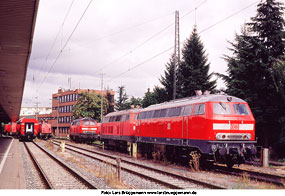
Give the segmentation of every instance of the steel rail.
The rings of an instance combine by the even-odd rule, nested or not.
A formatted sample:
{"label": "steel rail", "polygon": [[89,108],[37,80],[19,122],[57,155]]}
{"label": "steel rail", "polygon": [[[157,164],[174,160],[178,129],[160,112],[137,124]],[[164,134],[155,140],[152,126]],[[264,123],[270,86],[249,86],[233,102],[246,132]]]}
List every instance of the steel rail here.
{"label": "steel rail", "polygon": [[53,189],[53,186],[49,179],[42,168],[38,162],[35,158],[35,157],[27,145],[26,142],[23,142],[24,145],[35,167],[39,173],[40,174],[40,178],[42,179],[44,183],[48,190],[49,189]]}
{"label": "steel rail", "polygon": [[97,189],[97,187],[96,187],[91,183],[82,175],[73,169],[71,168],[66,164],[62,161],[60,160],[56,157],[48,152],[42,147],[36,143],[34,142],[32,142],[32,143],[45,153],[52,159],[55,161],[70,173],[74,176],[80,181],[84,184],[90,189]]}
{"label": "steel rail", "polygon": [[[153,171],[159,173],[171,176],[175,178],[199,185],[205,187],[213,189],[226,189],[223,187],[219,186],[208,183],[201,181],[188,177],[179,175],[171,172],[156,168],[151,167],[130,161],[121,158],[122,162]],[[87,154],[82,152],[77,151],[68,147],[66,146],[68,146],[82,150],[88,152],[110,158],[111,159],[116,160],[117,157],[103,153],[83,148],[69,144],[65,144],[67,149],[91,158],[96,159],[100,161],[106,161],[104,160]],[[120,168],[123,168],[121,169],[126,171],[154,181],[167,186],[171,188],[178,189],[183,189],[180,187],[167,182],[162,181],[159,179],[140,173],[138,173],[127,168],[123,167]],[[111,163],[110,163],[108,163],[115,167],[118,165]],[[54,144],[59,145],[58,143],[54,143]]]}
{"label": "steel rail", "polygon": [[214,165],[213,169],[214,171],[237,176],[243,176],[244,174],[248,174],[250,179],[259,181],[260,182],[271,183],[275,185],[285,187],[285,177],[277,175],[270,174],[253,171],[236,168],[230,168],[223,166],[218,165]]}

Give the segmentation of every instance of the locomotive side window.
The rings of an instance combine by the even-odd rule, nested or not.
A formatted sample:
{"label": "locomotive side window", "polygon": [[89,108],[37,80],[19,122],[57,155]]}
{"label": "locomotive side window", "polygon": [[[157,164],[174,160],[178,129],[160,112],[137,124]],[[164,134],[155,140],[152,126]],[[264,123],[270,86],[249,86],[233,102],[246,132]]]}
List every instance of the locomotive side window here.
{"label": "locomotive side window", "polygon": [[195,106],[194,111],[194,115],[201,115],[205,114],[205,104],[198,104],[196,105]]}
{"label": "locomotive side window", "polygon": [[129,113],[126,117],[126,121],[129,121],[130,117],[130,115]]}
{"label": "locomotive side window", "polygon": [[158,118],[160,115],[160,111],[162,110],[156,110],[154,113],[154,118]]}
{"label": "locomotive side window", "polygon": [[190,116],[192,113],[193,105],[187,105],[189,106],[184,106],[184,110],[182,114],[184,116]]}
{"label": "locomotive side window", "polygon": [[115,116],[111,116],[113,117],[110,117],[109,122],[114,122]]}
{"label": "locomotive side window", "polygon": [[221,103],[214,103],[213,106],[213,110],[214,114],[232,114],[231,109],[229,104],[220,102]]}
{"label": "locomotive side window", "polygon": [[146,113],[148,112],[142,112],[141,114],[140,112],[138,119],[139,119],[142,120],[140,119],[145,119]]}
{"label": "locomotive side window", "polygon": [[125,121],[126,117],[126,115],[122,115],[120,120],[121,122]]}
{"label": "locomotive side window", "polygon": [[109,117],[104,117],[103,121],[104,123],[109,122]]}
{"label": "locomotive side window", "polygon": [[148,111],[146,114],[145,118],[148,119],[152,118],[153,116],[154,111]]}
{"label": "locomotive side window", "polygon": [[237,115],[249,115],[250,114],[249,110],[248,110],[246,105],[244,104],[234,104],[234,110]]}
{"label": "locomotive side window", "polygon": [[170,117],[175,116],[175,114],[176,108],[170,108],[167,116]]}
{"label": "locomotive side window", "polygon": [[118,116],[117,115],[115,121],[118,122],[121,120],[121,115]]}
{"label": "locomotive side window", "polygon": [[180,116],[182,107],[177,107],[175,110],[175,116]]}
{"label": "locomotive side window", "polygon": [[160,116],[158,117],[166,117],[167,113],[167,109],[162,109],[160,113]]}

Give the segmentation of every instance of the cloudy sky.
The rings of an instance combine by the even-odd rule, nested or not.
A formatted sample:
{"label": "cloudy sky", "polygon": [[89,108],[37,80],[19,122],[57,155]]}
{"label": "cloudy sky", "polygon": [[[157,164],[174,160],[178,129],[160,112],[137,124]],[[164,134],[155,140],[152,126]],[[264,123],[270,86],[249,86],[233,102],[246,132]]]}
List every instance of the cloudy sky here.
{"label": "cloudy sky", "polygon": [[[255,16],[258,1],[254,0],[132,0],[93,0],[90,5],[90,0],[40,0],[33,42],[32,52],[29,63],[24,92],[22,106],[34,106],[36,101],[40,102],[39,106],[51,106],[51,94],[58,92],[58,88],[69,89],[68,78],[71,78],[71,89],[101,89],[101,74],[104,74],[104,87],[117,91],[119,85],[125,85],[128,96],[142,97],[148,88],[152,89],[155,85],[159,85],[158,79],[164,72],[165,66],[174,50],[174,28],[175,10],[179,10],[180,20],[180,35],[181,49],[184,42],[191,35],[195,21],[207,54],[211,72],[225,73],[227,68],[226,62],[222,59],[223,55],[230,54],[228,41],[233,41],[235,33],[239,33],[242,26],[245,22],[249,22],[251,17]],[[224,87],[223,83],[219,80],[218,87]]]}

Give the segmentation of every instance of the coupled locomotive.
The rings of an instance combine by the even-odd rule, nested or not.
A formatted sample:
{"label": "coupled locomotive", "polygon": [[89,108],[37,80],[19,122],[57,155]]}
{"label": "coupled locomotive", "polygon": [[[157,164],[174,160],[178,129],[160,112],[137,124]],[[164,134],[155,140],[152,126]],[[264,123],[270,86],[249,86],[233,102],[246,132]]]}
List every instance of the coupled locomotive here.
{"label": "coupled locomotive", "polygon": [[88,118],[83,118],[74,120],[71,124],[70,127],[70,138],[75,141],[91,143],[95,141],[98,137],[98,135],[100,131],[100,123],[97,123],[94,119],[87,117]]}
{"label": "coupled locomotive", "polygon": [[46,121],[42,121],[39,123],[39,127],[38,138],[43,139],[48,139],[52,137],[52,131],[51,124],[44,122]]}
{"label": "coupled locomotive", "polygon": [[14,122],[11,123],[11,122],[7,124],[5,124],[4,129],[4,135],[16,136],[17,135],[17,131],[16,127],[18,125]]}
{"label": "coupled locomotive", "polygon": [[104,145],[115,148],[115,146],[121,148],[122,150],[127,149],[128,145],[128,143],[135,143],[136,141],[136,117],[139,112],[142,109],[129,109],[131,110],[126,110],[117,112],[113,112],[108,114],[105,116],[101,125],[101,129],[100,138],[101,142],[104,142]]}
{"label": "coupled locomotive", "polygon": [[[184,158],[188,160],[191,158],[189,154],[194,151],[201,155],[201,161],[216,162],[226,164],[230,167],[236,164],[243,163],[246,159],[250,159],[256,153],[255,142],[255,120],[247,103],[243,100],[232,96],[224,95],[201,95],[172,101],[150,106],[141,110],[118,112],[111,113],[105,116],[102,125],[101,137],[106,144],[118,144],[135,143],[138,151],[141,155],[151,157],[153,152],[165,157],[169,160],[176,159],[180,160]],[[126,131],[127,123],[132,125],[130,131]],[[125,116],[129,114],[134,117],[127,120]]]}

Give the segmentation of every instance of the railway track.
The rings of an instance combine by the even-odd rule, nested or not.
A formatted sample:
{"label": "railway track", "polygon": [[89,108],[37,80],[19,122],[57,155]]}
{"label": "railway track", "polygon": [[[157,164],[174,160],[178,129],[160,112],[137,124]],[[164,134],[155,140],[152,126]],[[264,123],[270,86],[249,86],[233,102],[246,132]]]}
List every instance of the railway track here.
{"label": "railway track", "polygon": [[29,154],[45,185],[47,189],[95,189],[97,188],[93,185],[80,174],[66,165],[66,164],[49,153],[43,148],[37,144],[33,142],[28,143],[24,142],[24,145]]}
{"label": "railway track", "polygon": [[[156,182],[170,188],[175,189],[199,188],[219,189],[223,189],[226,187],[223,187],[208,183],[177,174],[157,168],[156,168],[122,158],[120,158],[121,162],[121,169],[125,171],[133,174]],[[100,152],[95,151],[86,149],[76,146],[70,144],[66,144],[66,149],[80,154],[99,161],[104,162],[117,168],[117,163],[118,157],[107,154]],[[59,145],[59,142],[53,141],[54,145]]]}
{"label": "railway track", "polygon": [[245,175],[249,178],[249,179],[267,183],[272,184],[283,187],[285,187],[285,177],[283,176],[276,175],[264,173],[253,171],[243,169],[235,168],[230,168],[223,166],[218,165],[214,165],[213,170],[216,172],[222,173],[224,174],[237,176],[241,177]]}

